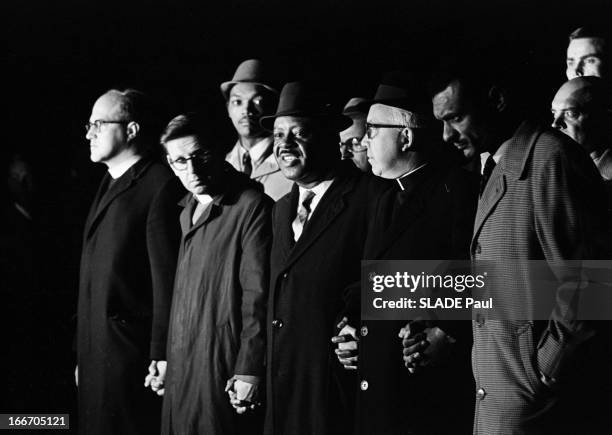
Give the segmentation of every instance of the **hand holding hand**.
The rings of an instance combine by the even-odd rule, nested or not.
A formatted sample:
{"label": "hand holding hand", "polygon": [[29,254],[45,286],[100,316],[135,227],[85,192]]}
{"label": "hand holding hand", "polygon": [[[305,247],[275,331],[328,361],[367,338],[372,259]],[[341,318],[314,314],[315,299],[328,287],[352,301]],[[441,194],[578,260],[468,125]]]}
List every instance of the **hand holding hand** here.
{"label": "hand holding hand", "polygon": [[166,373],[167,363],[166,361],[157,361],[153,360],[149,366],[148,370],[149,372],[145,379],[144,387],[151,387],[153,392],[160,396],[164,395],[165,390],[164,385]]}
{"label": "hand holding hand", "polygon": [[338,334],[331,339],[332,343],[339,345],[335,351],[335,352],[340,363],[348,370],[353,370],[357,369],[358,359],[358,340],[356,328],[353,327],[348,324],[348,320],[345,316],[337,326],[339,330]]}
{"label": "hand holding hand", "polygon": [[258,384],[254,384],[240,380],[240,379],[233,378],[228,380],[226,384],[225,390],[228,394],[230,401],[230,403],[234,408],[238,414],[242,414],[250,410],[254,410],[260,405],[256,400],[258,396]]}

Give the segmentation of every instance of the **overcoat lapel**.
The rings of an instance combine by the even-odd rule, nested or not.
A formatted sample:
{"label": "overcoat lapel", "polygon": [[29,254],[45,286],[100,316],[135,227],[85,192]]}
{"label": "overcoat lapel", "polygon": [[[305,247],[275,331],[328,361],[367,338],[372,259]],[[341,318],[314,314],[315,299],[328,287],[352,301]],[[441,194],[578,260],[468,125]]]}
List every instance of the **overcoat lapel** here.
{"label": "overcoat lapel", "polygon": [[[301,236],[296,243],[289,255],[285,267],[289,267],[313,244],[330,225],[341,212],[346,208],[347,204],[345,197],[354,187],[357,179],[354,178],[336,180],[324,195],[314,212],[311,218],[307,223]],[[291,221],[288,226],[291,228]]]}
{"label": "overcoat lapel", "polygon": [[506,193],[507,189],[507,185],[510,180],[521,180],[525,175],[525,170],[527,163],[531,157],[533,152],[533,147],[542,131],[539,127],[532,125],[527,122],[523,122],[518,128],[514,134],[510,142],[506,151],[493,171],[479,202],[475,220],[474,229],[471,245],[471,250],[473,250],[475,241],[477,240],[484,224],[489,217],[493,212],[496,206]]}
{"label": "overcoat lapel", "polygon": [[[134,185],[142,174],[152,162],[142,159],[136,163],[122,176],[114,183],[106,193],[102,193],[103,187],[106,183],[110,181],[110,175],[107,173],[101,184],[96,200],[99,201],[96,207],[92,207],[95,211],[87,224],[86,231],[86,238],[91,237],[109,205],[118,197]],[[98,197],[102,194],[102,198]]]}
{"label": "overcoat lapel", "polygon": [[297,208],[299,197],[299,190],[297,184],[294,183],[291,191],[289,195],[286,195],[279,199],[276,205],[278,209],[278,215],[285,218],[280,222],[275,222],[275,237],[278,241],[276,244],[280,249],[281,264],[285,264],[294,245],[292,223],[297,213]]}

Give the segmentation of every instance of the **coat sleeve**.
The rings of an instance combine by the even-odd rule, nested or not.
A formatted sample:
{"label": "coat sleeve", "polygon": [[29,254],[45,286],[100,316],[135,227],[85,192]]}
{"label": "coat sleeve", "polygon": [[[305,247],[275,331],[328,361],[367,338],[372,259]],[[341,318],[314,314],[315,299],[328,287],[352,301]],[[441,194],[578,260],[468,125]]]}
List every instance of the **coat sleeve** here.
{"label": "coat sleeve", "polygon": [[266,302],[268,293],[269,277],[269,261],[272,236],[271,225],[271,216],[272,202],[267,196],[261,195],[261,200],[253,205],[246,216],[242,232],[242,253],[240,265],[239,279],[242,290],[241,306],[242,328],[240,336],[240,347],[233,373],[239,375],[245,375],[262,376],[264,371]]}
{"label": "coat sleeve", "polygon": [[536,169],[539,176],[537,180],[539,188],[538,195],[534,198],[535,218],[535,230],[545,258],[551,266],[559,282],[556,293],[556,303],[538,344],[537,353],[537,361],[540,372],[553,382],[563,377],[564,368],[573,358],[578,347],[596,333],[590,322],[580,320],[577,315],[577,298],[586,291],[581,269],[575,266],[582,260],[595,259],[596,229],[603,216],[598,205],[602,202],[597,200],[600,184],[597,176],[586,156],[574,153],[570,147],[561,147],[546,158],[541,169]]}
{"label": "coat sleeve", "polygon": [[147,241],[147,248],[150,264],[152,288],[152,328],[150,348],[150,358],[156,360],[164,360],[166,356],[166,344],[170,310],[180,236],[179,214],[181,209],[176,204],[183,193],[174,177],[167,181],[157,193],[152,201],[148,212],[146,233]]}

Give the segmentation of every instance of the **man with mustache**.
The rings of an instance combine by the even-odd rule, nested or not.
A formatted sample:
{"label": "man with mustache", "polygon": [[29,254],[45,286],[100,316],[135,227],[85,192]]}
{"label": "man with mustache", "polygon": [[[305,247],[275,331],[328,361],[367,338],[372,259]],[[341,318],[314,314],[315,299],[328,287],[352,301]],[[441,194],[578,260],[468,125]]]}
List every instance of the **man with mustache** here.
{"label": "man with mustache", "polygon": [[[610,383],[599,377],[609,369],[608,363],[597,350],[599,337],[594,324],[577,317],[576,305],[589,290],[577,291],[584,283],[580,269],[566,266],[598,258],[597,241],[603,225],[603,187],[601,179],[589,157],[580,146],[566,136],[523,120],[510,99],[511,95],[491,70],[474,70],[472,60],[465,54],[461,60],[448,62],[432,82],[433,110],[435,117],[443,122],[443,140],[458,147],[466,158],[483,158],[480,193],[470,252],[476,270],[488,270],[487,287],[499,305],[508,307],[502,320],[493,313],[478,311],[473,322],[473,344],[472,363],[475,380],[475,434],[550,434],[599,433],[604,429],[605,409],[609,409],[609,397],[598,397],[597,391]],[[547,304],[545,283],[550,283],[551,305],[540,311],[524,312],[525,308]]]}
{"label": "man with mustache", "polygon": [[255,59],[249,59],[239,65],[231,81],[224,82],[220,85],[221,91],[226,101],[228,115],[238,135],[238,141],[226,157],[227,161],[236,169],[246,174],[263,185],[265,193],[275,201],[290,190],[292,184],[282,175],[272,152],[273,141],[270,133],[263,129],[259,123],[260,117],[274,113],[278,99],[278,92],[271,84],[270,72],[262,61]]}
{"label": "man with mustache", "polygon": [[354,420],[355,373],[346,373],[336,361],[331,348],[330,337],[337,334],[336,326],[345,309],[343,290],[348,284],[358,280],[360,275],[360,263],[372,206],[387,184],[358,170],[351,161],[341,162],[338,146],[338,133],[351,125],[350,119],[330,110],[320,85],[304,82],[293,82],[285,85],[281,92],[279,106],[275,115],[262,118],[262,126],[273,131],[275,156],[283,173],[293,184],[292,190],[275,204],[272,217],[274,231],[271,258],[271,280],[268,306],[267,363],[267,402],[265,433],[290,435],[315,434],[321,435],[343,433],[344,422]]}

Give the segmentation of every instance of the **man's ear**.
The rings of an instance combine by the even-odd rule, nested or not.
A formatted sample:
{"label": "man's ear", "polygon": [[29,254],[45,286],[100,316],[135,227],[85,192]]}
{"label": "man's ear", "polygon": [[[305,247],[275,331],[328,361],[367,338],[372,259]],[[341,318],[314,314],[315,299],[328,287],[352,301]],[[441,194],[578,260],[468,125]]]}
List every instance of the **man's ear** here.
{"label": "man's ear", "polygon": [[491,107],[496,111],[500,113],[506,110],[507,102],[507,98],[506,91],[502,88],[494,85],[489,89],[488,96],[488,100]]}
{"label": "man's ear", "polygon": [[400,139],[402,144],[401,151],[404,152],[408,151],[413,147],[414,141],[414,134],[413,129],[409,128],[410,127],[406,127],[401,131],[400,135]]}
{"label": "man's ear", "polygon": [[133,140],[136,138],[140,128],[139,124],[133,121],[128,123],[126,127],[127,137],[128,141]]}

